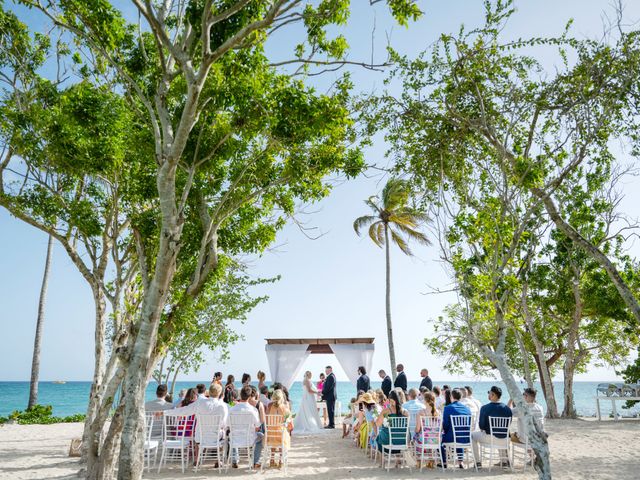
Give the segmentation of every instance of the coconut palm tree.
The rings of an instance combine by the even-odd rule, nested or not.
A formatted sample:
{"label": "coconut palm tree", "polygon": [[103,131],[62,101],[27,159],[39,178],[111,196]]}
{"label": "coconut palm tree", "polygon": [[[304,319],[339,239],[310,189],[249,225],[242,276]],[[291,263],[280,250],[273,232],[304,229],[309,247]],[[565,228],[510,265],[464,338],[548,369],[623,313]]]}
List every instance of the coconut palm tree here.
{"label": "coconut palm tree", "polygon": [[47,291],[53,244],[53,238],[50,234],[48,244],[43,277],[40,294],[37,320],[32,362],[30,389],[28,404],[28,409],[37,404],[40,358],[43,322],[44,322],[45,303]]}
{"label": "coconut palm tree", "polygon": [[431,245],[426,235],[418,229],[429,221],[428,215],[409,206],[410,187],[407,181],[391,178],[383,188],[381,197],[372,196],[364,202],[373,210],[374,214],[360,217],[355,220],[353,225],[358,236],[367,225],[369,237],[379,247],[385,247],[386,263],[386,316],[388,343],[392,374],[394,381],[396,377],[396,363],[391,316],[390,295],[390,242],[396,244],[405,255],[413,256],[408,244],[410,240],[425,245]]}

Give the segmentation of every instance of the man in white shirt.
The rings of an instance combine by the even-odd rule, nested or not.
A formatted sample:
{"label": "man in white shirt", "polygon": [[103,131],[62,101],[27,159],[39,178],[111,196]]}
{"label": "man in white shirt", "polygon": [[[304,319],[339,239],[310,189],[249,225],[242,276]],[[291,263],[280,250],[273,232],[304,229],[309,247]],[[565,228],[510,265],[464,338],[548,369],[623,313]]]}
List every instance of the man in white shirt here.
{"label": "man in white shirt", "polygon": [[[523,392],[523,396],[530,412],[534,416],[535,421],[539,422],[541,427],[544,428],[544,411],[542,406],[535,401],[536,399],[537,391],[532,388],[526,388]],[[520,411],[514,404],[512,400],[510,400],[509,405],[512,409],[513,413],[518,419],[518,432],[511,435],[511,440],[516,443],[525,443],[526,439],[526,431],[524,419],[524,412]]]}
{"label": "man in white shirt", "polygon": [[478,430],[479,412],[480,411],[479,402],[475,401],[470,397],[468,392],[467,387],[462,387],[458,389],[461,391],[462,397],[460,403],[468,407],[471,412],[474,423],[472,426],[472,430],[474,431]]}
{"label": "man in white shirt", "polygon": [[204,400],[205,401],[209,400],[209,398],[206,394],[206,386],[203,384],[198,384],[197,386],[196,384],[196,389],[198,396],[198,401]]}
{"label": "man in white shirt", "polygon": [[165,400],[167,393],[167,386],[164,384],[159,384],[156,390],[156,399],[149,401],[145,403],[145,412],[158,412],[154,417],[151,438],[157,439],[162,437],[162,411],[173,408],[173,405]]}
{"label": "man in white shirt", "polygon": [[[251,415],[254,429],[253,430],[252,441],[255,443],[258,439],[257,432],[260,430],[261,424],[258,410],[247,402],[248,400],[253,394],[252,390],[250,385],[244,385],[240,391],[240,397],[236,404],[229,409],[229,413],[230,423],[233,416],[246,415]],[[238,449],[231,445],[231,454],[232,468],[238,468]]]}
{"label": "man in white shirt", "polygon": [[402,406],[409,414],[408,426],[410,435],[411,435],[415,432],[416,422],[416,417],[419,412],[426,410],[426,406],[422,403],[417,400],[418,395],[419,391],[415,388],[411,388],[407,394],[408,399]]}
{"label": "man in white shirt", "polygon": [[[213,415],[219,415],[221,418],[220,430],[221,428],[221,433],[228,424],[228,415],[229,417],[228,407],[219,397],[222,392],[222,387],[219,385],[214,383],[209,387],[210,398],[205,400],[199,399],[187,406],[173,409],[171,414],[182,415],[204,414]],[[196,422],[196,432],[194,438],[198,438],[198,425]]]}

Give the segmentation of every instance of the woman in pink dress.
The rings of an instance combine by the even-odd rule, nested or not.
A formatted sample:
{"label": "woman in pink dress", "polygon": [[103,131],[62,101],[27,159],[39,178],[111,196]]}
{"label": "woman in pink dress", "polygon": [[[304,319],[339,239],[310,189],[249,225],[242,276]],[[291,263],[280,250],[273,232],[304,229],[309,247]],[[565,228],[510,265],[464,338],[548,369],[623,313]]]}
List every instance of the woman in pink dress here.
{"label": "woman in pink dress", "polygon": [[[318,401],[321,401],[322,397],[322,392],[326,378],[324,373],[320,373],[319,380],[316,386],[318,398]],[[327,419],[327,409],[323,407],[323,420],[326,425]]]}

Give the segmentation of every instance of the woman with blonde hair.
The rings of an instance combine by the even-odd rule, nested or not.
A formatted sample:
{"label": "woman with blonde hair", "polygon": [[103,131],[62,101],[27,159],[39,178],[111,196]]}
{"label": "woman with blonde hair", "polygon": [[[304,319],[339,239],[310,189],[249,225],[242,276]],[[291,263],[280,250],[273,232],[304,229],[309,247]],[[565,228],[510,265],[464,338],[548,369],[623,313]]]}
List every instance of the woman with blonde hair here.
{"label": "woman with blonde hair", "polygon": [[295,419],[295,431],[304,434],[313,434],[320,433],[322,426],[322,422],[318,413],[316,398],[317,392],[311,380],[312,376],[311,372],[307,371],[304,376],[303,383],[303,391],[300,406]]}
{"label": "woman with blonde hair", "polygon": [[[282,390],[274,390],[271,398],[271,402],[268,406],[266,411],[267,415],[274,415],[282,417],[275,422],[268,422],[267,431],[267,447],[271,450],[270,463],[271,468],[276,466],[274,458],[276,452],[280,452],[280,462],[277,466],[281,467],[283,453],[280,448],[284,447],[287,451],[290,446],[290,434],[293,428],[293,424],[288,419],[291,413],[288,407],[288,403]],[[284,424],[287,428],[278,428]]]}

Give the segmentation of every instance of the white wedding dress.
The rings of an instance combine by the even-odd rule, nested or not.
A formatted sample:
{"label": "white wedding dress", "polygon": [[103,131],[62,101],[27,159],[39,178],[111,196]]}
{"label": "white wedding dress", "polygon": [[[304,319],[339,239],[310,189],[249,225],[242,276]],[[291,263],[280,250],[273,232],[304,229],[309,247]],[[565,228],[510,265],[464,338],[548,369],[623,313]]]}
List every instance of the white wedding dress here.
{"label": "white wedding dress", "polygon": [[323,432],[321,419],[319,415],[316,403],[316,394],[309,390],[313,390],[311,382],[306,378],[303,382],[303,389],[300,407],[294,420],[294,429],[293,431],[295,435],[303,435],[318,434]]}

